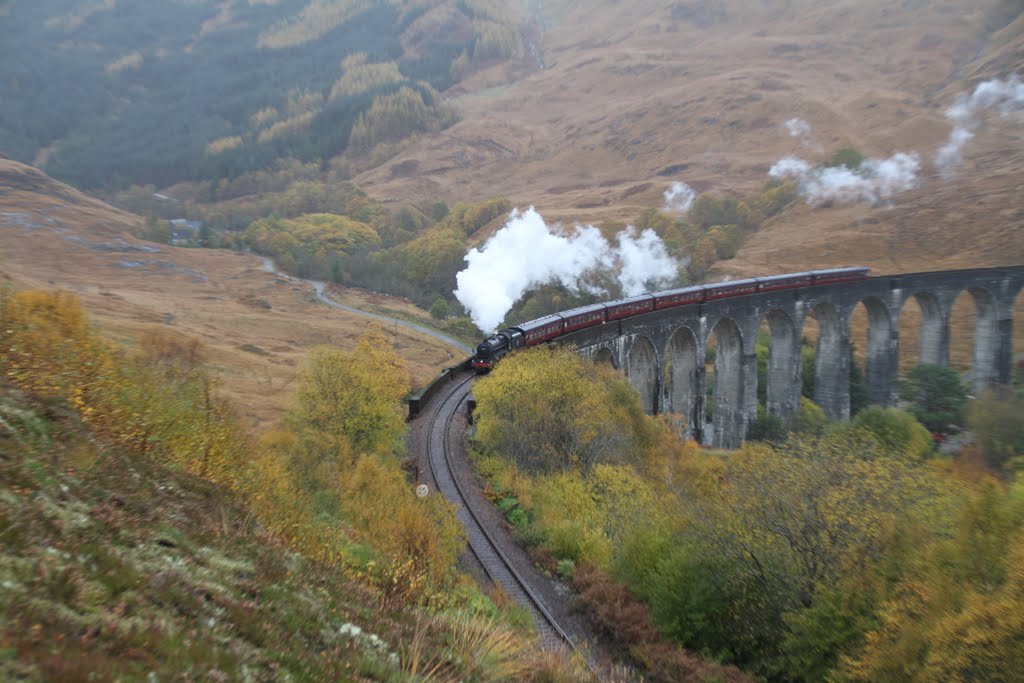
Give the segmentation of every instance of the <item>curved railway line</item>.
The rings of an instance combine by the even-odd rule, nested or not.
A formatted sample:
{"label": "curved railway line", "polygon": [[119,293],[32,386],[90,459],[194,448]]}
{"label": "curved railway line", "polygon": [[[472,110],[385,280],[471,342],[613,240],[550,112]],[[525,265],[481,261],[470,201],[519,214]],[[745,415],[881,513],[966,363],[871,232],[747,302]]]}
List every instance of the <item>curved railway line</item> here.
{"label": "curved railway line", "polygon": [[453,468],[451,440],[456,437],[452,434],[455,416],[464,404],[474,377],[471,372],[464,372],[462,376],[454,378],[450,387],[434,398],[425,418],[429,418],[427,430],[427,455],[432,476],[439,491],[456,507],[457,517],[466,531],[469,548],[491,580],[516,602],[531,611],[543,646],[550,649],[564,647],[576,650],[575,643],[549,611],[538,594],[515,568],[472,505],[470,496],[458,479]]}

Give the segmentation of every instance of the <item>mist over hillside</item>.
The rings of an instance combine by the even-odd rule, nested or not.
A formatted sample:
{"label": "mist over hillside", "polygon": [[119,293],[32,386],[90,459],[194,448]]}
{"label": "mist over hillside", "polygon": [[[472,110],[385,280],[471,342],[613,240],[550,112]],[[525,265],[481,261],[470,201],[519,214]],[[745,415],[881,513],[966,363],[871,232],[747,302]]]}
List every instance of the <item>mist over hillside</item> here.
{"label": "mist over hillside", "polygon": [[508,58],[518,51],[519,37],[500,2],[373,2],[365,0],[280,0],[269,2],[202,0],[152,3],[144,0],[30,2],[9,0],[0,7],[0,81],[7,92],[0,102],[0,150],[19,161],[36,164],[56,177],[83,187],[110,190],[133,184],[166,186],[176,182],[218,179],[270,167],[279,157],[323,164],[352,147],[363,153],[382,143],[395,143],[414,133],[445,127],[456,118],[437,95],[478,65]]}

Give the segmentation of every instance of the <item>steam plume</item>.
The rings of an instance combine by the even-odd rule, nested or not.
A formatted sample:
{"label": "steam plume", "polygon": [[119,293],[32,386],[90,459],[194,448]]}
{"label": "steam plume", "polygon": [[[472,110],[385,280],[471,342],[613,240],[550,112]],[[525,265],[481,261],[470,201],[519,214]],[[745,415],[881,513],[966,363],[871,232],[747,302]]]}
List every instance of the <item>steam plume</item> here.
{"label": "steam plume", "polygon": [[669,189],[663,193],[665,201],[665,210],[667,211],[683,213],[687,212],[691,207],[696,195],[693,189],[685,183],[681,182],[674,182]]}
{"label": "steam plume", "polygon": [[800,118],[792,118],[786,121],[784,125],[791,137],[798,140],[805,147],[818,154],[822,153],[823,149],[819,144],[815,142],[811,136],[812,130],[811,124],[805,120]]}
{"label": "steam plume", "polygon": [[962,94],[946,113],[946,117],[953,123],[954,127],[946,144],[937,151],[933,159],[943,177],[949,178],[954,175],[956,167],[962,159],[963,148],[974,136],[973,130],[980,125],[979,114],[988,109],[997,108],[1003,117],[1024,111],[1024,85],[1017,76],[1013,75],[1008,80],[993,79],[979,84],[971,94]]}
{"label": "steam plume", "polygon": [[866,159],[855,170],[844,166],[832,167],[813,167],[808,162],[796,157],[786,157],[774,165],[768,172],[772,178],[793,178],[799,183],[801,191],[807,202],[813,206],[818,206],[831,201],[842,203],[868,202],[874,205],[881,204],[895,194],[915,187],[920,166],[920,159],[916,153],[897,152],[887,159]]}
{"label": "steam plume", "polygon": [[507,223],[479,249],[471,249],[466,256],[467,268],[458,273],[455,296],[466,308],[477,327],[485,331],[492,331],[499,325],[513,305],[527,291],[540,285],[559,283],[575,293],[582,290],[597,294],[606,293],[603,289],[587,282],[586,277],[600,271],[613,272],[625,295],[639,294],[647,288],[668,285],[678,274],[678,264],[668,255],[662,242],[654,232],[648,229],[637,235],[634,227],[618,234],[613,247],[594,226],[577,226],[565,235],[554,233],[532,207],[524,212],[513,211]]}
{"label": "steam plume", "polygon": [[807,138],[811,132],[811,125],[806,121],[799,118],[791,118],[784,123],[791,137],[799,139]]}

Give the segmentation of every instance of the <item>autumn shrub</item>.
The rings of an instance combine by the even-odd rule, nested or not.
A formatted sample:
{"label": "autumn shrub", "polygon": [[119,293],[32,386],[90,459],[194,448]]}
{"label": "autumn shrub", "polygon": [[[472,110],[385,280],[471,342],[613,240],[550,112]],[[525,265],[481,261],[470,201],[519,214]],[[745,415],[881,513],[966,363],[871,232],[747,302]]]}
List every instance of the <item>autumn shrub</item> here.
{"label": "autumn shrub", "polygon": [[496,506],[505,514],[521,543],[550,557],[550,564],[556,566],[562,561],[591,563],[607,568],[629,538],[649,525],[659,524],[669,512],[665,500],[658,497],[657,490],[630,466],[598,464],[588,471],[574,471],[529,475],[516,468],[514,464],[478,455],[476,461],[483,464],[482,473],[489,478],[489,488]]}
{"label": "autumn shrub", "polygon": [[789,429],[797,434],[813,435],[820,434],[829,421],[823,410],[806,396],[802,396],[800,402],[800,408],[789,420]]}
{"label": "autumn shrub", "polygon": [[16,292],[0,289],[0,363],[8,380],[36,396],[64,400],[98,436],[137,455],[149,457],[225,486],[243,496],[269,530],[295,548],[319,560],[336,563],[345,556],[344,536],[315,519],[310,504],[303,492],[293,487],[283,460],[256,446],[239,426],[231,406],[216,394],[216,382],[201,368],[201,347],[192,341],[154,330],[142,334],[139,354],[133,356],[105,341],[89,324],[78,299],[67,292]]}
{"label": "autumn shrub", "polygon": [[354,465],[359,455],[366,454],[390,455],[401,450],[406,427],[400,401],[408,390],[409,382],[408,372],[392,349],[391,343],[377,327],[370,327],[351,352],[319,346],[311,352],[300,369],[292,406],[285,420],[286,433],[280,435],[279,444],[288,463],[295,485],[317,500],[320,510],[331,512],[337,508],[337,483],[342,472]]}
{"label": "autumn shrub", "polygon": [[[727,457],[720,467],[693,470],[693,478],[683,486],[681,501],[687,522],[680,533],[679,552],[670,552],[656,571],[663,585],[647,588],[658,623],[688,646],[711,652],[767,677],[778,677],[793,666],[785,645],[793,618],[818,605],[825,589],[883,559],[890,550],[893,530],[907,524],[921,524],[934,536],[950,529],[949,509],[955,507],[955,497],[940,473],[903,457],[897,457],[868,432],[849,430],[816,437],[793,438],[777,448],[751,444]],[[835,661],[840,643],[833,643],[823,661]],[[822,638],[815,643],[821,649],[827,645]]]}
{"label": "autumn shrub", "polygon": [[110,362],[110,354],[89,326],[78,298],[69,293],[34,291],[15,292],[6,286],[0,292],[0,349],[6,378],[26,390],[39,395],[67,398],[84,394],[97,377],[101,376]]}
{"label": "autumn shrub", "polygon": [[858,681],[915,680],[1014,680],[1024,668],[1024,507],[1020,482],[1009,488],[988,479],[967,493],[959,511],[956,534],[951,538],[939,538],[918,546],[905,563],[878,615],[878,623],[866,636],[862,650],[844,657],[837,673],[840,679]]}
{"label": "autumn shrub", "polygon": [[7,378],[29,392],[67,400],[98,433],[133,451],[153,454],[190,472],[230,485],[247,452],[247,440],[238,431],[231,408],[215,394],[215,382],[197,365],[199,349],[183,341],[179,347],[150,333],[143,338],[143,355],[134,358],[106,343],[88,323],[79,300],[69,293],[29,291],[16,293],[4,291],[0,300],[0,317],[2,321],[2,358]]}
{"label": "autumn shrub", "polygon": [[400,469],[371,456],[361,456],[340,479],[340,494],[344,511],[356,530],[367,543],[372,545],[379,558],[371,573],[381,589],[385,603],[404,604],[430,599],[440,600],[442,596],[437,592],[452,581],[454,564],[465,547],[464,534],[450,505],[440,496],[417,497]]}
{"label": "autumn shrub", "polygon": [[406,427],[400,401],[408,389],[408,373],[386,337],[375,327],[369,328],[351,352],[323,347],[314,350],[300,370],[294,400],[283,428],[267,436],[265,446],[277,456],[289,485],[311,500],[317,517],[326,528],[342,528],[368,550],[372,561],[362,573],[378,587],[384,603],[394,605],[443,600],[442,589],[452,581],[454,563],[464,547],[463,535],[452,510],[440,496],[417,498],[396,457],[402,450]]}
{"label": "autumn shrub", "polygon": [[631,594],[627,588],[593,565],[585,564],[576,569],[571,583],[580,596],[584,613],[590,624],[622,654],[629,657],[644,669],[646,680],[663,682],[720,680],[725,681],[746,681],[753,680],[733,667],[714,665],[662,639],[645,604]]}
{"label": "autumn shrub", "polygon": [[866,429],[878,439],[881,445],[889,449],[892,453],[919,461],[929,456],[934,450],[934,442],[928,430],[910,414],[897,408],[888,408],[875,405],[861,411],[843,428]]}
{"label": "autumn shrub", "polygon": [[1020,456],[1024,456],[1024,398],[1007,387],[993,389],[974,399],[967,406],[967,424],[981,450],[986,463],[996,472],[1012,469],[1014,464],[1024,465]]}
{"label": "autumn shrub", "polygon": [[487,451],[503,455],[526,472],[552,472],[591,467],[600,462],[616,462],[651,446],[655,434],[640,405],[639,398],[626,379],[614,370],[582,359],[570,348],[537,348],[510,355],[475,386],[477,439]]}

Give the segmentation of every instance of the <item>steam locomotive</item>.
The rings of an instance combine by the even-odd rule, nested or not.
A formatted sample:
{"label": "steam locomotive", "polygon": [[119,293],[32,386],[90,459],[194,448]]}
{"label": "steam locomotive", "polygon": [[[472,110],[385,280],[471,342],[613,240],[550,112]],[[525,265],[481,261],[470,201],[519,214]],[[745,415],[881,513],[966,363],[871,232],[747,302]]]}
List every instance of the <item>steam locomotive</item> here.
{"label": "steam locomotive", "polygon": [[694,286],[640,295],[576,308],[523,323],[517,326],[504,329],[484,339],[477,347],[471,363],[478,373],[487,373],[500,358],[510,351],[537,345],[572,332],[649,312],[749,294],[855,281],[867,278],[870,270],[866,267],[847,267],[836,269],[822,270],[754,278],[700,286]]}

